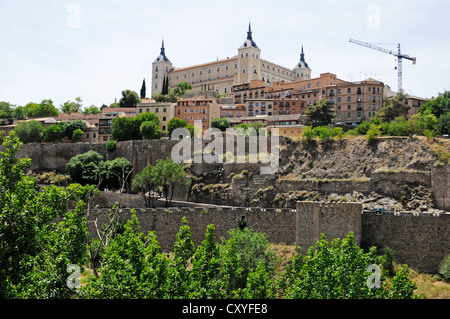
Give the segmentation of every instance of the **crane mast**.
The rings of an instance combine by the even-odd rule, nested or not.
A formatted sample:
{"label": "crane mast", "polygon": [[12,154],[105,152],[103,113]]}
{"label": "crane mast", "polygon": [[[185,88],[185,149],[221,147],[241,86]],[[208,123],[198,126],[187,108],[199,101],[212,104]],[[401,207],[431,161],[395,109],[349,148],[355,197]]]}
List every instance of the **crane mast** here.
{"label": "crane mast", "polygon": [[397,44],[398,50],[397,52],[392,50],[387,49],[368,43],[353,39],[350,39],[349,42],[362,46],[382,52],[392,55],[397,57],[398,65],[397,69],[398,73],[398,88],[399,92],[403,91],[402,82],[403,73],[402,68],[402,61],[403,59],[407,59],[412,61],[415,66],[416,62],[416,57],[411,57],[407,55],[401,53],[401,46],[399,43]]}

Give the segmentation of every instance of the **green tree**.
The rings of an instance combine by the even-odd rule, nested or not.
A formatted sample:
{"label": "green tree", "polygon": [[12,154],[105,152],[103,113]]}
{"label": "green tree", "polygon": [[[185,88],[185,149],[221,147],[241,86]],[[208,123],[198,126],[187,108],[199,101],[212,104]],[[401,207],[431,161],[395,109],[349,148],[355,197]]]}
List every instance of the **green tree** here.
{"label": "green tree", "polygon": [[331,102],[324,99],[320,101],[316,105],[310,104],[307,108],[305,112],[307,116],[313,127],[320,126],[325,126],[329,125],[333,122],[334,116],[334,111]]}
{"label": "green tree", "polygon": [[174,94],[178,96],[183,95],[187,92],[185,91],[191,90],[192,88],[192,86],[185,81],[186,82],[180,82],[174,89]]}
{"label": "green tree", "polygon": [[139,97],[137,93],[133,91],[129,90],[123,90],[121,99],[119,101],[119,107],[125,107],[132,108],[136,107],[138,102],[139,102]]}
{"label": "green tree", "polygon": [[9,119],[13,118],[14,105],[8,102],[0,102],[0,119]]}
{"label": "green tree", "polygon": [[140,129],[142,123],[147,121],[159,126],[159,118],[153,113],[149,112],[145,112],[134,117],[117,117],[112,120],[111,128],[112,130],[112,138],[117,141],[134,140],[139,140],[143,138],[141,134]]}
{"label": "green tree", "polygon": [[81,120],[72,120],[68,121],[64,121],[59,123],[58,125],[61,125],[63,132],[63,137],[68,138],[66,139],[72,140],[74,132],[74,131],[79,130],[84,131],[84,130],[86,126],[86,122]]}
{"label": "green tree", "polygon": [[177,128],[185,128],[188,123],[186,120],[175,117],[174,117],[168,121],[167,129],[169,137],[171,137],[173,131]]}
{"label": "green tree", "polygon": [[155,184],[160,187],[164,196],[166,200],[166,207],[170,207],[175,190],[177,186],[184,186],[188,184],[188,180],[185,173],[183,165],[178,163],[174,163],[170,158],[158,160],[155,166],[154,171]]}
{"label": "green tree", "polygon": [[123,189],[121,188],[127,189],[131,179],[132,164],[129,160],[119,157],[112,160],[105,162],[105,167],[103,170],[103,174],[105,178],[104,183],[109,189],[118,190]]}
{"label": "green tree", "polygon": [[64,132],[62,126],[58,124],[53,124],[55,125],[51,125],[43,130],[42,134],[43,136],[43,141],[48,142],[58,142],[62,140],[64,136]]}
{"label": "green tree", "polygon": [[132,190],[135,192],[140,192],[144,199],[147,208],[154,207],[155,195],[156,190],[157,192],[158,186],[156,180],[155,171],[154,166],[149,165],[143,169],[140,173],[136,174],[132,182]]}
{"label": "green tree", "polygon": [[80,142],[84,134],[84,131],[80,129],[77,129],[73,131],[72,136],[72,141],[76,142]]}
{"label": "green tree", "polygon": [[158,124],[157,124],[153,121],[146,121],[141,124],[140,129],[140,133],[143,139],[157,139],[161,138],[161,130]]}
{"label": "green tree", "polygon": [[376,115],[384,122],[389,122],[394,121],[397,117],[402,117],[406,118],[407,115],[410,108],[408,104],[407,96],[403,92],[399,92],[393,97],[385,97],[383,102],[383,106],[381,110]]}
{"label": "green tree", "polygon": [[94,185],[98,185],[100,177],[104,175],[104,172],[100,170],[101,166],[100,165],[103,161],[103,157],[98,153],[92,150],[85,153],[77,155],[71,158],[67,164],[66,163],[66,168],[71,178],[72,182],[82,184],[80,185],[85,185],[89,184]]}
{"label": "green tree", "polygon": [[435,115],[438,120],[441,116],[450,112],[450,91],[445,91],[443,95],[438,97],[435,99],[428,100],[419,110],[419,113],[423,113],[427,110],[428,110],[432,111],[430,112]]}
{"label": "green tree", "polygon": [[446,134],[449,135],[450,133],[450,111],[440,116],[437,127],[440,134],[442,135]]}
{"label": "green tree", "polygon": [[220,297],[220,268],[221,264],[219,246],[215,239],[215,226],[211,224],[212,225],[208,225],[205,237],[200,246],[198,246],[191,260],[192,268],[189,274],[189,298],[198,299],[216,299]]}
{"label": "green tree", "polygon": [[40,104],[35,103],[31,102],[24,106],[24,109],[25,117],[30,118],[42,117],[46,117],[57,116],[59,113],[57,108],[53,105],[53,101],[50,99],[43,99]]}
{"label": "green tree", "polygon": [[211,128],[216,128],[222,131],[226,131],[226,129],[231,127],[229,119],[222,117],[216,117],[218,118],[213,118],[211,121]]}
{"label": "green tree", "polygon": [[82,106],[82,99],[79,97],[78,97],[74,100],[76,101],[67,101],[60,105],[60,111],[63,113],[67,114],[76,113],[80,113]]}
{"label": "green tree", "polygon": [[101,112],[101,111],[97,106],[93,105],[90,106],[84,109],[83,114],[86,115],[91,115],[100,114]]}
{"label": "green tree", "polygon": [[21,120],[25,119],[26,117],[26,110],[24,106],[16,106],[13,110],[13,111],[12,115],[14,119]]}
{"label": "green tree", "polygon": [[144,78],[141,89],[140,93],[140,97],[141,99],[145,99],[146,97],[146,89],[145,78]]}
{"label": "green tree", "polygon": [[[84,265],[86,257],[87,222],[85,216],[85,203],[83,198],[88,194],[93,194],[94,188],[83,188],[78,185],[71,185],[66,189],[53,186],[44,188],[38,192],[34,178],[25,175],[25,171],[30,163],[30,159],[19,159],[17,155],[22,144],[13,131],[4,141],[5,152],[0,152],[0,212],[0,247],[0,297],[5,298],[69,298],[75,293],[75,289],[67,286],[67,267],[71,264]],[[69,201],[77,202],[76,209],[72,212],[68,210]]]}
{"label": "green tree", "polygon": [[43,127],[41,123],[35,120],[32,120],[28,121],[24,121],[19,123],[14,130],[16,133],[18,138],[24,143],[33,143],[33,142],[37,143],[41,142]]}

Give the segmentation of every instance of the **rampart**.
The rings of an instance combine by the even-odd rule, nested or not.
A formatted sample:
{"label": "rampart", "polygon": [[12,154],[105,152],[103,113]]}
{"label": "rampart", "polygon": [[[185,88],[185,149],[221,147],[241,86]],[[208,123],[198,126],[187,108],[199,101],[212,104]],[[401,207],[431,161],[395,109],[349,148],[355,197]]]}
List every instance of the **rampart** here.
{"label": "rampart", "polygon": [[[203,240],[208,224],[215,224],[217,241],[226,236],[229,230],[244,225],[256,231],[265,233],[270,243],[294,245],[300,246],[304,252],[318,240],[321,234],[325,234],[328,240],[346,237],[349,231],[354,232],[357,243],[365,250],[375,245],[381,253],[387,246],[394,250],[397,262],[406,264],[420,271],[435,273],[444,257],[450,253],[450,213],[433,214],[429,213],[385,213],[363,212],[361,203],[335,203],[299,202],[296,209],[265,209],[234,207],[172,208],[136,209],[136,214],[141,224],[143,232],[155,231],[163,251],[167,252],[172,251],[178,230],[182,223],[182,216],[187,219],[191,228],[193,241],[197,246]],[[107,221],[107,210],[92,210],[89,221],[98,219],[100,225]],[[124,209],[121,217],[124,222],[131,216],[131,209]],[[90,234],[95,234],[92,221],[89,225]]]}

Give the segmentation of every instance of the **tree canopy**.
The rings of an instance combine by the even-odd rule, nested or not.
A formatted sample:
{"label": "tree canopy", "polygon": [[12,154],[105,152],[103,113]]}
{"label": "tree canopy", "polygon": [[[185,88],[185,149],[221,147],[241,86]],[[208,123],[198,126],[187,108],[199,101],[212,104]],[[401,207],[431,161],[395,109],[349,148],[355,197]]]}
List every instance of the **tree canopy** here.
{"label": "tree canopy", "polygon": [[119,101],[119,107],[125,107],[132,108],[136,107],[138,102],[139,102],[139,96],[136,92],[127,89],[122,91],[122,96],[120,100]]}
{"label": "tree canopy", "polygon": [[332,124],[334,117],[334,111],[330,100],[321,99],[316,105],[312,104],[308,105],[307,109],[306,109],[305,113],[308,117],[309,120],[314,127],[319,126],[326,126]]}
{"label": "tree canopy", "polygon": [[381,120],[385,122],[389,122],[394,121],[397,117],[402,117],[406,118],[407,115],[410,108],[408,104],[407,96],[403,92],[399,92],[393,97],[385,97],[383,101],[383,106],[381,110],[376,115],[381,118]]}
{"label": "tree canopy", "polygon": [[[144,129],[146,128],[150,130],[153,128],[153,133],[149,135],[145,135],[146,138],[156,139],[160,138],[159,118],[153,113],[149,112],[145,112],[140,114],[135,117],[117,117],[112,120],[111,128],[112,130],[112,138],[117,141],[134,140],[140,140],[144,138],[142,134],[143,131],[144,134],[151,132]],[[143,128],[141,133],[141,127],[144,122],[150,122],[154,124],[147,123]]]}

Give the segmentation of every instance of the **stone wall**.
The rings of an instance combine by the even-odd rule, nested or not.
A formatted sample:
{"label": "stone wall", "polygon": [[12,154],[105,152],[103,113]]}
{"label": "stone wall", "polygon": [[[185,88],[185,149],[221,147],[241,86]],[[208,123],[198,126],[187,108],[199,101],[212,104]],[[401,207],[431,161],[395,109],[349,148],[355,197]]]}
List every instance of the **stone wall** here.
{"label": "stone wall", "polygon": [[440,263],[447,254],[450,254],[450,213],[439,214],[423,213],[386,213],[364,212],[362,215],[362,237],[361,246],[366,249],[375,246],[381,250],[389,247],[394,250],[397,263],[404,263],[420,271],[428,272],[432,273],[437,271]]}
{"label": "stone wall", "polygon": [[331,241],[336,238],[343,238],[347,236],[349,232],[353,232],[355,236],[355,241],[359,246],[361,239],[361,221],[362,203],[329,203],[307,202],[297,202],[296,230],[296,244],[302,248],[302,252],[306,253],[310,246],[319,240],[321,234],[326,234],[327,240]]}
{"label": "stone wall", "polygon": [[436,204],[438,208],[446,211],[450,211],[450,165],[441,165],[433,167],[432,171],[431,184],[432,189]]}
{"label": "stone wall", "polygon": [[[248,228],[265,233],[270,243],[300,246],[304,253],[319,240],[321,234],[325,234],[328,240],[346,237],[350,231],[354,233],[356,242],[366,250],[375,245],[381,253],[387,247],[393,248],[397,263],[404,263],[420,271],[433,273],[437,272],[440,263],[446,255],[450,253],[450,213],[435,214],[427,213],[385,213],[363,212],[361,203],[335,203],[299,202],[296,209],[263,209],[235,207],[220,207],[172,208],[136,209],[136,214],[141,224],[143,232],[155,231],[163,251],[168,252],[172,250],[183,216],[187,219],[191,228],[193,241],[198,246],[203,239],[208,225],[214,224],[216,229],[216,241],[226,236],[229,230],[237,228],[243,220]],[[92,210],[89,219],[89,231],[95,235],[92,220],[98,219],[99,224],[108,221],[107,210]],[[131,215],[131,209],[123,209],[122,220],[127,220]]]}
{"label": "stone wall", "polygon": [[[210,208],[174,208],[136,209],[136,214],[142,227],[143,232],[155,231],[162,250],[166,252],[172,251],[178,231],[182,224],[182,218],[185,217],[188,221],[191,228],[192,237],[195,244],[199,245],[203,239],[208,225],[214,224],[216,229],[216,239],[217,241],[226,236],[229,230],[238,228],[242,221],[245,221],[246,227],[266,234],[269,241],[275,243],[295,244],[295,221],[296,211],[288,209],[283,210],[271,209],[264,210],[258,209],[234,208],[230,207]],[[91,211],[89,218],[89,230],[91,234],[95,234],[92,221],[96,219],[100,225],[108,221],[107,214],[107,210],[94,210]],[[120,216],[123,222],[131,217],[131,209],[124,209]]]}

